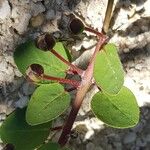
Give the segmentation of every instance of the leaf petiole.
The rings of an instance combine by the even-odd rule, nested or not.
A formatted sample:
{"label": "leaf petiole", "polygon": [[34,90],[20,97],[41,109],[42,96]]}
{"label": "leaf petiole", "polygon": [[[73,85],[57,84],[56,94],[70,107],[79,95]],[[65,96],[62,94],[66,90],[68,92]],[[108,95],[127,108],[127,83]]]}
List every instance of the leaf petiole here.
{"label": "leaf petiole", "polygon": [[47,75],[46,76],[45,74],[41,77],[46,80],[56,81],[60,83],[69,84],[77,88],[80,84],[80,82],[75,80],[68,79],[55,77]]}
{"label": "leaf petiole", "polygon": [[66,64],[71,68],[74,69],[72,70],[76,72],[80,75],[82,75],[84,71],[76,66],[72,64],[68,61],[65,59],[53,49],[49,51],[51,52],[59,59]]}
{"label": "leaf petiole", "polygon": [[84,27],[86,28],[84,30],[95,34],[100,37],[103,37],[104,36],[103,33],[101,33],[88,27]]}

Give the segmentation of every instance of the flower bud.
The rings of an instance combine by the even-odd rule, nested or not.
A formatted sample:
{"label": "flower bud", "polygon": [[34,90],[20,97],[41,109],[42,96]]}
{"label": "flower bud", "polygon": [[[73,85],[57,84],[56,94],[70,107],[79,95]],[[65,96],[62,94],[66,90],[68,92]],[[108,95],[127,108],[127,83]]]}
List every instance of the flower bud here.
{"label": "flower bud", "polygon": [[41,80],[44,73],[44,69],[41,65],[37,64],[31,64],[28,68],[26,72],[26,74],[32,81],[37,82]]}
{"label": "flower bud", "polygon": [[54,45],[55,47],[56,42],[52,35],[48,33],[47,33],[45,34],[44,34],[38,37],[36,41],[37,48],[38,48],[44,51],[48,51],[52,49],[53,49]]}
{"label": "flower bud", "polygon": [[80,19],[76,18],[75,18],[73,19],[72,19],[69,25],[70,31],[74,34],[76,35],[82,33],[83,32],[85,27],[84,26],[84,25]]}

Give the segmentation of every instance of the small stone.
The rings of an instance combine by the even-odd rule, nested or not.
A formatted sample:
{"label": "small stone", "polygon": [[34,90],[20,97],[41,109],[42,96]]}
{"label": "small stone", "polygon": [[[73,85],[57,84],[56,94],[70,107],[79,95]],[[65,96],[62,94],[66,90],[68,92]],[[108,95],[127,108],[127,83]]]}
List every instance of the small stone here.
{"label": "small stone", "polygon": [[44,5],[40,2],[38,3],[31,3],[31,7],[32,15],[35,16],[36,16],[41,13],[45,11],[45,9]]}
{"label": "small stone", "polygon": [[1,113],[0,116],[0,121],[4,121],[6,118],[6,114],[5,113]]}
{"label": "small stone", "polygon": [[[0,144],[0,150],[4,149],[3,148],[2,144],[1,146]],[[1,140],[0,143],[2,143]]]}
{"label": "small stone", "polygon": [[132,132],[131,132],[127,134],[126,134],[123,140],[123,143],[126,144],[133,143],[136,139],[136,133]]}
{"label": "small stone", "polygon": [[93,138],[94,133],[95,132],[91,129],[86,132],[88,133],[86,133],[83,141],[86,141]]}
{"label": "small stone", "polygon": [[40,14],[36,16],[32,18],[31,18],[30,22],[31,26],[36,28],[37,27],[41,26],[43,24],[44,20],[45,19],[43,14]]}
{"label": "small stone", "polygon": [[20,17],[18,22],[14,24],[14,27],[19,34],[23,34],[27,29],[29,23],[30,17],[31,19],[31,14],[27,13],[24,13],[24,15]]}
{"label": "small stone", "polygon": [[104,149],[100,146],[97,146],[97,148],[96,146],[94,150],[102,150]]}
{"label": "small stone", "polygon": [[140,86],[139,90],[142,90],[140,91],[144,90],[144,87],[143,86]]}
{"label": "small stone", "polygon": [[129,48],[124,48],[123,51],[124,53],[128,53],[130,51]]}
{"label": "small stone", "polygon": [[91,142],[86,145],[86,150],[94,150],[95,147],[93,143],[92,144]]}
{"label": "small stone", "polygon": [[144,126],[142,122],[139,122],[133,129],[132,127],[132,131],[135,132],[141,132],[142,131]]}
{"label": "small stone", "polygon": [[115,145],[116,150],[121,150],[122,148],[122,143],[120,142],[114,142],[114,147]]}
{"label": "small stone", "polygon": [[55,11],[51,9],[52,10],[48,10],[46,14],[46,19],[50,20],[55,19],[56,16]]}
{"label": "small stone", "polygon": [[104,123],[98,119],[94,117],[90,119],[89,127],[90,126],[93,130],[99,130],[104,128]]}
{"label": "small stone", "polygon": [[36,86],[34,84],[27,82],[26,81],[23,85],[22,89],[24,94],[28,96],[29,95],[31,95],[34,91]]}
{"label": "small stone", "polygon": [[148,134],[145,139],[147,142],[150,142],[150,134]]}
{"label": "small stone", "polygon": [[0,19],[4,19],[8,17],[10,14],[10,6],[7,0],[2,0],[4,1],[1,0],[0,3]]}
{"label": "small stone", "polygon": [[15,78],[12,82],[8,87],[7,90],[8,88],[8,92],[13,92],[17,90],[18,90],[23,83],[24,79],[22,78]]}
{"label": "small stone", "polygon": [[6,113],[7,107],[5,104],[0,104],[0,115],[2,113]]}
{"label": "small stone", "polygon": [[137,138],[136,142],[136,146],[141,147],[145,147],[147,143],[145,143],[147,142],[140,138]]}
{"label": "small stone", "polygon": [[28,96],[23,96],[16,102],[14,103],[16,104],[14,104],[16,108],[24,108],[26,105],[27,107],[27,105],[29,98]]}
{"label": "small stone", "polygon": [[136,64],[135,66],[135,70],[136,69],[140,71],[142,68],[142,64]]}

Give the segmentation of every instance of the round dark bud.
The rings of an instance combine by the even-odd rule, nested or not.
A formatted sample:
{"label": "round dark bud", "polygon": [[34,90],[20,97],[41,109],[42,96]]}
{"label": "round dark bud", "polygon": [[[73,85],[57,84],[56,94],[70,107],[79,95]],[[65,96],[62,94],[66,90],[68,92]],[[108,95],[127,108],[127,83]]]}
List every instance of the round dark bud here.
{"label": "round dark bud", "polygon": [[52,49],[53,49],[54,45],[55,47],[56,42],[52,35],[47,33],[38,37],[36,42],[37,48],[42,49],[40,50],[48,51]]}
{"label": "round dark bud", "polygon": [[31,63],[30,68],[33,73],[34,74],[38,76],[42,76],[44,73],[44,69],[41,65],[37,64],[32,64]]}
{"label": "round dark bud", "polygon": [[32,64],[27,68],[26,72],[27,78],[35,82],[40,82],[42,79],[44,73],[44,69],[41,65],[37,64]]}
{"label": "round dark bud", "polygon": [[71,20],[69,27],[71,32],[76,35],[82,33],[84,30],[84,25],[80,19],[76,18],[75,18]]}

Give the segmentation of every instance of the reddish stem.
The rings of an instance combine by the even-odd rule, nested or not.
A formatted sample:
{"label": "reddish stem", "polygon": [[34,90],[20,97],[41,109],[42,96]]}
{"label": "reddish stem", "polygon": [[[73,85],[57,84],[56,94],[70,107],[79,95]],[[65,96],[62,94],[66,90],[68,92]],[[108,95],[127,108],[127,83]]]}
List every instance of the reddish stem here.
{"label": "reddish stem", "polygon": [[96,46],[95,51],[92,56],[88,67],[85,71],[84,76],[82,76],[82,78],[81,85],[78,87],[76,97],[72,105],[72,108],[70,113],[64,126],[60,137],[58,142],[62,148],[67,142],[69,137],[69,135],[70,133],[75,120],[82,103],[85,96],[87,92],[92,84],[93,75],[94,63],[96,56],[99,51],[106,40],[106,39],[103,35],[99,40]]}
{"label": "reddish stem", "polygon": [[72,64],[68,61],[66,60],[59,54],[53,49],[49,51],[51,52],[58,58],[63,62],[69,66],[80,75],[82,75],[83,71],[83,70]]}
{"label": "reddish stem", "polygon": [[95,62],[95,59],[97,55],[97,53],[98,53],[105,42],[106,41],[106,37],[104,36],[100,38],[97,44],[94,52],[90,60],[90,65],[94,60]]}
{"label": "reddish stem", "polygon": [[86,71],[85,73],[87,74],[84,76],[84,78],[81,83],[82,84],[77,91],[76,98],[72,105],[72,107],[71,111],[63,128],[63,130],[58,142],[62,148],[67,142],[69,137],[69,135],[70,133],[75,120],[81,105],[85,95],[86,94],[88,90],[91,85],[91,80],[92,82],[90,75],[91,73]]}
{"label": "reddish stem", "polygon": [[88,27],[85,27],[85,31],[87,31],[95,34],[100,37],[101,37],[105,36],[101,33]]}
{"label": "reddish stem", "polygon": [[55,77],[46,75],[45,74],[41,77],[43,77],[43,79],[48,80],[57,81],[61,83],[69,84],[77,88],[80,84],[80,82],[75,80],[68,79]]}

